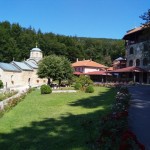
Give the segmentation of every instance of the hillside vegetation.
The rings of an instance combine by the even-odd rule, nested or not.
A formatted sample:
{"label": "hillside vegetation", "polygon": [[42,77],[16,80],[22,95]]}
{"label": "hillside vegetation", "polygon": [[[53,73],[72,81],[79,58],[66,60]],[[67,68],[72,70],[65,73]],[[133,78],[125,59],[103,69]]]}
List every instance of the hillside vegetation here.
{"label": "hillside vegetation", "polygon": [[36,45],[36,41],[38,43],[38,47],[42,50],[44,55],[54,54],[58,55],[62,55],[66,56],[71,62],[75,62],[77,57],[79,60],[86,59],[91,59],[97,62],[102,63],[106,65],[111,65],[112,61],[113,60],[120,56],[124,56],[125,52],[124,41],[122,40],[113,39],[93,38],[85,38],[81,37],[71,36],[60,35],[52,33],[42,33],[40,29],[36,32],[35,29],[31,27],[27,28],[22,27],[17,23],[15,23],[11,24],[10,22],[6,21],[4,22],[0,22],[0,61],[6,62],[10,62],[14,59],[16,61],[21,61],[25,59],[29,58],[30,50]]}

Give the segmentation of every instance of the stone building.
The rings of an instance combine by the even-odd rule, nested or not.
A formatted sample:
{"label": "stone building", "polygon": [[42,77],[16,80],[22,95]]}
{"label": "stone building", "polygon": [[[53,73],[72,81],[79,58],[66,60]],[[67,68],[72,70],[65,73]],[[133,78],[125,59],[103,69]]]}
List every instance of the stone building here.
{"label": "stone building", "polygon": [[32,87],[41,85],[45,83],[47,83],[47,79],[42,79],[37,76],[38,63],[43,57],[42,51],[39,48],[35,47],[37,48],[33,48],[30,52],[30,58],[25,61],[19,62],[15,61],[9,62],[11,63],[6,63],[0,62],[0,81],[1,79],[4,85],[4,88],[8,88],[21,87],[25,86],[27,87],[31,86]]}
{"label": "stone building", "polygon": [[126,49],[127,67],[132,67],[130,66],[139,67],[145,70],[145,71],[137,73],[136,72],[136,76],[138,83],[139,81],[141,82],[150,83],[150,35],[145,32],[148,29],[143,26],[139,26],[141,27],[135,28],[133,29],[128,31],[123,38],[125,41]]}

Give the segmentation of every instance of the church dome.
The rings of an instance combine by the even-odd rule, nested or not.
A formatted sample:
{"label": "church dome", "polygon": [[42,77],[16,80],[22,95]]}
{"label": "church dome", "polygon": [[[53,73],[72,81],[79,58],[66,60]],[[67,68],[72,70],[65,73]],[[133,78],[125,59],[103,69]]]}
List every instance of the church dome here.
{"label": "church dome", "polygon": [[40,50],[37,46],[36,48],[32,48],[31,52],[32,51],[36,51],[41,52],[41,48]]}

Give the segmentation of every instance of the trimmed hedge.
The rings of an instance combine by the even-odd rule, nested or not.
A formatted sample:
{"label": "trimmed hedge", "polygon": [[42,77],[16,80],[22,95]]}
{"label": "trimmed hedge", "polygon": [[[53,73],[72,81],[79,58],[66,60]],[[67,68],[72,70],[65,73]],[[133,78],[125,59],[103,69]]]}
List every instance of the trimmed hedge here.
{"label": "trimmed hedge", "polygon": [[87,93],[93,93],[94,91],[93,85],[92,87],[91,85],[87,87],[85,91]]}
{"label": "trimmed hedge", "polygon": [[74,86],[75,91],[76,90],[80,90],[82,87],[81,83],[76,83]]}
{"label": "trimmed hedge", "polygon": [[46,85],[42,85],[41,88],[41,94],[48,94],[52,93],[52,90],[50,86]]}

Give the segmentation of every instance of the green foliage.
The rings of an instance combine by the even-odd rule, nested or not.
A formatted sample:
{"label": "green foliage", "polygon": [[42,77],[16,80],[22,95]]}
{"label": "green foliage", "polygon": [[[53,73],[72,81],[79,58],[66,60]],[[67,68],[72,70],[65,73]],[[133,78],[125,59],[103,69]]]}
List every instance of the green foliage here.
{"label": "green foliage", "polygon": [[3,88],[3,83],[0,79],[0,88]]}
{"label": "green foliage", "polygon": [[79,78],[76,79],[76,82],[81,84],[83,88],[84,87],[85,87],[89,85],[93,84],[93,82],[90,78],[90,76],[82,75],[80,75]]}
{"label": "green foliage", "polygon": [[80,90],[82,86],[81,83],[76,83],[74,86],[75,91],[76,90]]}
{"label": "green foliage", "polygon": [[29,58],[29,52],[34,46],[35,48],[35,43],[38,42],[39,46],[42,50],[45,56],[53,54],[60,55],[62,55],[69,59],[73,63],[78,57],[80,61],[81,60],[85,58],[86,59],[91,59],[99,63],[102,63],[106,65],[111,65],[113,60],[120,56],[124,56],[125,54],[125,50],[124,41],[122,40],[111,39],[93,38],[87,38],[73,37],[55,34],[53,33],[43,33],[39,30],[37,33],[32,27],[26,28],[22,27],[17,23],[15,23],[11,24],[7,21],[3,22],[0,22],[0,46],[1,44],[0,51],[0,61],[7,62],[13,61],[13,57],[16,61],[21,61],[25,59],[25,58]]}
{"label": "green foliage", "polygon": [[52,93],[52,90],[50,86],[46,85],[42,85],[41,88],[41,94],[48,94]]}
{"label": "green foliage", "polygon": [[150,24],[150,9],[148,9],[147,12],[146,12],[142,15],[139,17],[145,21],[144,25],[147,26],[149,26],[150,28],[149,22]]}
{"label": "green foliage", "polygon": [[86,88],[85,92],[88,93],[93,93],[94,91],[94,87],[91,85],[90,85],[87,87]]}
{"label": "green foliage", "polygon": [[37,73],[39,77],[44,78],[52,78],[53,80],[57,80],[59,81],[59,85],[61,84],[61,80],[64,80],[71,79],[73,74],[73,70],[71,66],[71,64],[68,59],[62,56],[50,55],[46,57],[39,63],[38,71]]}

